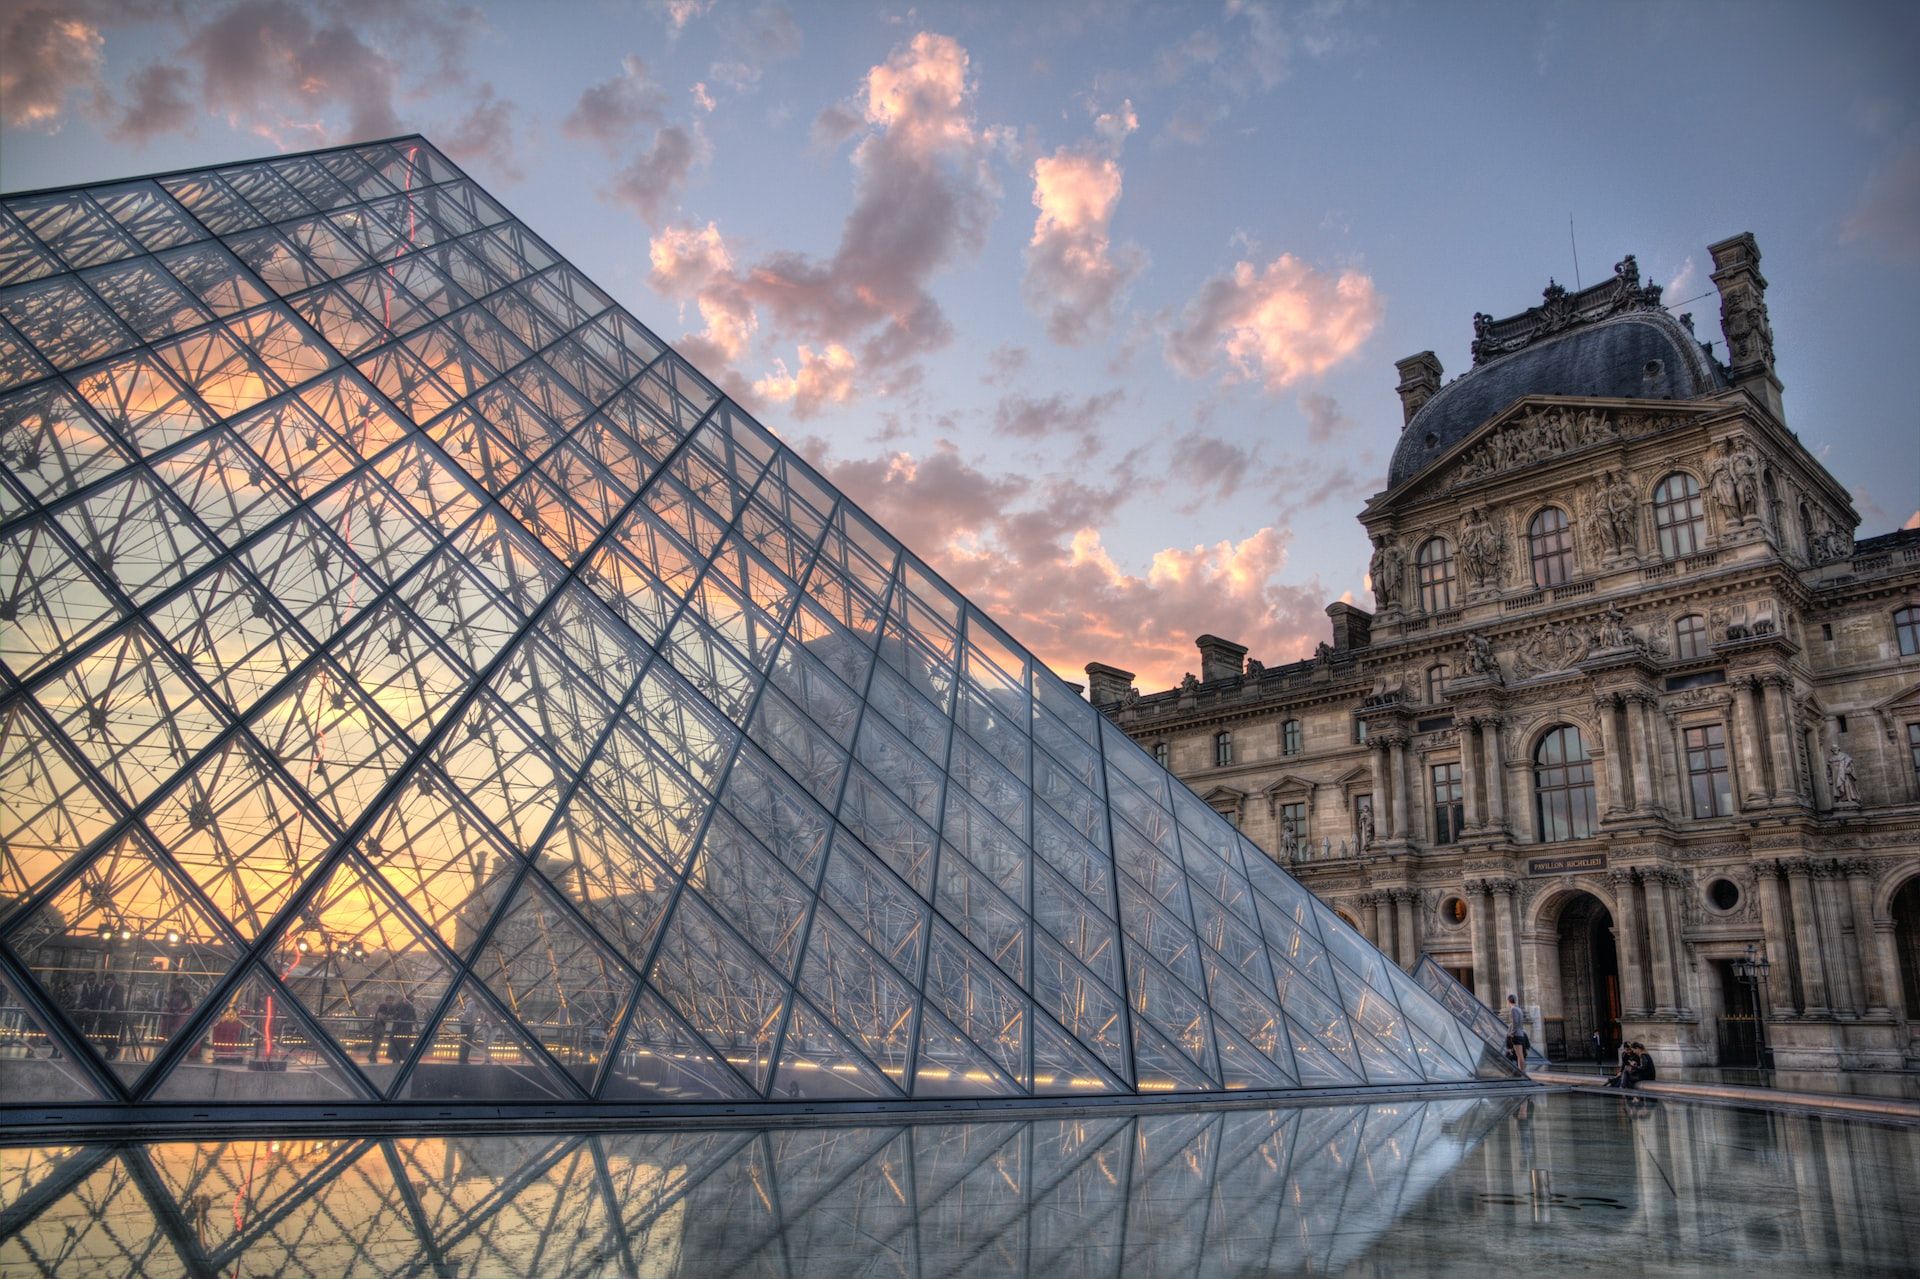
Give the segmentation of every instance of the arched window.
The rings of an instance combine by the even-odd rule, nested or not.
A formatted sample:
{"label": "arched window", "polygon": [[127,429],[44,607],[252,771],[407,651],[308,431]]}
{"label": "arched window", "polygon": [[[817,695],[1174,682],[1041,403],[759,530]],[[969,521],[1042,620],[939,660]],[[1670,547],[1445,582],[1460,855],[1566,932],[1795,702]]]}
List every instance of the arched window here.
{"label": "arched window", "polygon": [[1676,656],[1682,659],[1698,658],[1706,655],[1708,646],[1707,622],[1700,614],[1688,614],[1677,619],[1675,626]]}
{"label": "arched window", "polygon": [[1533,759],[1536,811],[1540,842],[1550,842],[1588,837],[1593,833],[1597,823],[1593,767],[1577,727],[1562,724],[1548,731],[1535,747]]}
{"label": "arched window", "polygon": [[1221,731],[1214,736],[1214,749],[1215,765],[1221,767],[1229,765],[1233,762],[1233,750],[1232,735],[1230,731]]}
{"label": "arched window", "polygon": [[1421,608],[1428,613],[1448,610],[1454,607],[1456,572],[1451,544],[1445,537],[1433,537],[1421,545],[1416,558]]}
{"label": "arched window", "polygon": [[1445,686],[1450,677],[1450,666],[1443,662],[1429,667],[1426,672],[1426,699],[1431,704],[1437,704],[1445,699]]}
{"label": "arched window", "polygon": [[1299,719],[1289,719],[1282,724],[1281,737],[1283,755],[1298,755],[1303,749],[1303,727]]}
{"label": "arched window", "polygon": [[1545,507],[1530,520],[1528,531],[1533,579],[1536,586],[1549,587],[1567,583],[1573,575],[1573,547],[1569,521],[1563,511],[1556,507]]}
{"label": "arched window", "polygon": [[1662,479],[1655,489],[1653,501],[1655,527],[1661,556],[1671,559],[1695,554],[1703,547],[1705,535],[1704,507],[1698,483],[1689,473],[1675,472]]}
{"label": "arched window", "polygon": [[1164,769],[1170,767],[1170,743],[1163,741],[1155,743],[1153,747],[1153,756],[1157,764]]}
{"label": "arched window", "polygon": [[1901,655],[1914,655],[1920,652],[1920,607],[1908,606],[1897,610],[1893,616],[1898,648]]}

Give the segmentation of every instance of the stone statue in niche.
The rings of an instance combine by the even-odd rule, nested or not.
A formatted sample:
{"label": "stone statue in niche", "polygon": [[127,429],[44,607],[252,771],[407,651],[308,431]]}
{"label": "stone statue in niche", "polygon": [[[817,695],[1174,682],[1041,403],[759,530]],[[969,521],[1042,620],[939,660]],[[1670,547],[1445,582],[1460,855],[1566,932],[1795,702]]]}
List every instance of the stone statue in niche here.
{"label": "stone statue in niche", "polygon": [[1376,542],[1369,569],[1373,591],[1380,608],[1384,611],[1398,607],[1401,582],[1405,568],[1404,555],[1393,541],[1384,538]]}
{"label": "stone statue in niche", "polygon": [[1710,471],[1708,491],[1724,519],[1730,524],[1743,525],[1757,521],[1761,518],[1760,471],[1758,460],[1750,445],[1743,441],[1730,441],[1723,446],[1723,452]]}
{"label": "stone statue in niche", "polygon": [[1295,822],[1290,813],[1282,817],[1281,830],[1282,851],[1285,861],[1290,864],[1297,863],[1299,859],[1301,844]]}
{"label": "stone statue in niche", "polygon": [[1592,639],[1594,648],[1604,650],[1623,649],[1640,647],[1637,637],[1625,623],[1623,614],[1617,609],[1610,609],[1595,626]]}
{"label": "stone statue in niche", "polygon": [[1466,644],[1465,666],[1468,674],[1486,676],[1499,681],[1501,674],[1498,659],[1486,637],[1477,633],[1472,633],[1467,637]]}
{"label": "stone statue in niche", "polygon": [[1618,473],[1609,472],[1602,480],[1595,496],[1595,507],[1599,518],[1596,522],[1607,555],[1632,555],[1637,549],[1638,506],[1632,486]]}
{"label": "stone statue in niche", "polygon": [[1358,805],[1356,819],[1358,848],[1363,851],[1373,845],[1375,830],[1371,802],[1363,802]]}
{"label": "stone statue in niche", "polygon": [[1825,763],[1830,793],[1835,806],[1860,804],[1853,758],[1836,743],[1830,744]]}
{"label": "stone statue in niche", "polygon": [[1484,509],[1476,508],[1467,513],[1460,537],[1462,565],[1470,587],[1478,589],[1497,585],[1504,558],[1505,540],[1489,519]]}

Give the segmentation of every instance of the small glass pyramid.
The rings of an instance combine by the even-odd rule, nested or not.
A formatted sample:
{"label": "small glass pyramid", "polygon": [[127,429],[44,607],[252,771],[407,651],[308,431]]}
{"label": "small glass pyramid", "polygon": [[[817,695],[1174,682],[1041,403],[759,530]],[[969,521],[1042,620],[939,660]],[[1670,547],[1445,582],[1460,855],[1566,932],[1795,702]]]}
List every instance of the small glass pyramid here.
{"label": "small glass pyramid", "polygon": [[3,1103],[323,1100],[681,1103],[1162,1095],[1467,1081],[1509,1074],[1496,1054],[789,450],[417,136],[205,171],[6,198],[0,218],[0,1092]]}

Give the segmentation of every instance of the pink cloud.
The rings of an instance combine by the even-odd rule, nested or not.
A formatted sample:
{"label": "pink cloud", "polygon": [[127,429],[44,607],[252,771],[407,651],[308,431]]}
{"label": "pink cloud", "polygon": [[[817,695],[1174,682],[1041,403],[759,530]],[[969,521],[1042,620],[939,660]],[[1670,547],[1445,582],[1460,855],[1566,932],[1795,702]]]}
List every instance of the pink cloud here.
{"label": "pink cloud", "polygon": [[753,392],[769,402],[789,404],[795,416],[804,419],[814,415],[827,405],[842,404],[852,398],[857,360],[847,348],[837,343],[832,343],[818,353],[804,343],[798,349],[799,370],[791,374],[783,360],[776,360],[776,371],[752,383]]}
{"label": "pink cloud", "polygon": [[683,354],[697,363],[711,362],[718,367],[731,367],[744,353],[758,325],[757,314],[735,275],[732,258],[718,228],[711,221],[704,227],[667,227],[649,241],[650,281],[655,290],[669,297],[694,303],[703,323],[702,331],[679,344]]}
{"label": "pink cloud", "polygon": [[[993,137],[975,121],[967,51],[950,37],[922,32],[868,71],[860,97],[843,112],[867,133],[852,152],[856,195],[833,255],[819,259],[797,251],[775,251],[744,267],[709,268],[695,286],[655,265],[657,284],[700,301],[709,326],[701,336],[734,360],[741,352],[712,321],[709,309],[724,311],[735,334],[751,334],[764,317],[769,332],[810,348],[817,396],[806,402],[816,408],[850,399],[856,390],[896,391],[914,383],[916,357],[949,341],[952,327],[928,287],[936,273],[980,249],[1000,195],[990,167]],[[802,355],[798,373],[782,369],[760,380],[770,387],[788,389],[796,406],[808,381],[808,356]],[[857,387],[849,379],[854,368],[862,373]]]}
{"label": "pink cloud", "polygon": [[1261,269],[1243,260],[1228,273],[1207,280],[1186,307],[1165,340],[1165,357],[1176,370],[1190,377],[1206,376],[1224,354],[1234,378],[1257,378],[1268,392],[1275,392],[1302,379],[1319,375],[1353,354],[1380,323],[1382,308],[1370,277],[1351,269],[1329,276],[1290,254],[1284,253]]}
{"label": "pink cloud", "polygon": [[[1279,580],[1286,564],[1285,534],[1267,527],[1237,541],[1160,549],[1139,569],[1123,565],[1106,546],[1100,529],[1139,481],[1128,463],[1118,467],[1110,483],[1096,487],[1068,477],[1045,479],[984,473],[967,462],[951,442],[919,456],[897,451],[866,459],[826,460],[827,476],[1064,677],[1079,680],[1087,660],[1115,661],[1140,672],[1144,687],[1169,687],[1196,664],[1193,637],[1209,630],[1247,643],[1265,661],[1304,657],[1325,632],[1324,593],[1317,583],[1292,587]],[[822,446],[809,444],[811,455],[823,456]]]}
{"label": "pink cloud", "polygon": [[[1035,161],[1033,202],[1039,213],[1027,250],[1023,294],[1029,307],[1046,318],[1049,335],[1062,343],[1079,344],[1108,326],[1124,290],[1144,265],[1144,254],[1132,246],[1113,247],[1110,236],[1111,219],[1123,187],[1122,169],[1115,156],[1099,146],[1063,147]],[[1117,114],[1100,117],[1097,126],[1112,148],[1138,125],[1129,103]]]}
{"label": "pink cloud", "polygon": [[632,53],[621,58],[621,73],[589,85],[560,125],[564,135],[597,144],[611,156],[628,155],[600,196],[631,209],[650,224],[658,225],[668,218],[696,167],[707,159],[708,149],[701,126],[669,122],[665,112],[667,96],[653,79],[645,62]]}

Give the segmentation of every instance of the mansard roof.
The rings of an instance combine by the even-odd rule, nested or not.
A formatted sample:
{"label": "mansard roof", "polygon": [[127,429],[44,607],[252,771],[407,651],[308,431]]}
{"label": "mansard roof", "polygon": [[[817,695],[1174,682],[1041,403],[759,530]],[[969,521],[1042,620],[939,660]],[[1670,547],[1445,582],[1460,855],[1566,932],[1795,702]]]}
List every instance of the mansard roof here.
{"label": "mansard roof", "polygon": [[1659,307],[1660,286],[1641,284],[1631,256],[1616,267],[1614,278],[1573,295],[1550,282],[1541,305],[1504,320],[1475,315],[1474,368],[1440,389],[1409,421],[1389,466],[1388,489],[1398,489],[1524,395],[1681,400],[1701,398],[1729,386],[1725,373],[1687,326]]}

